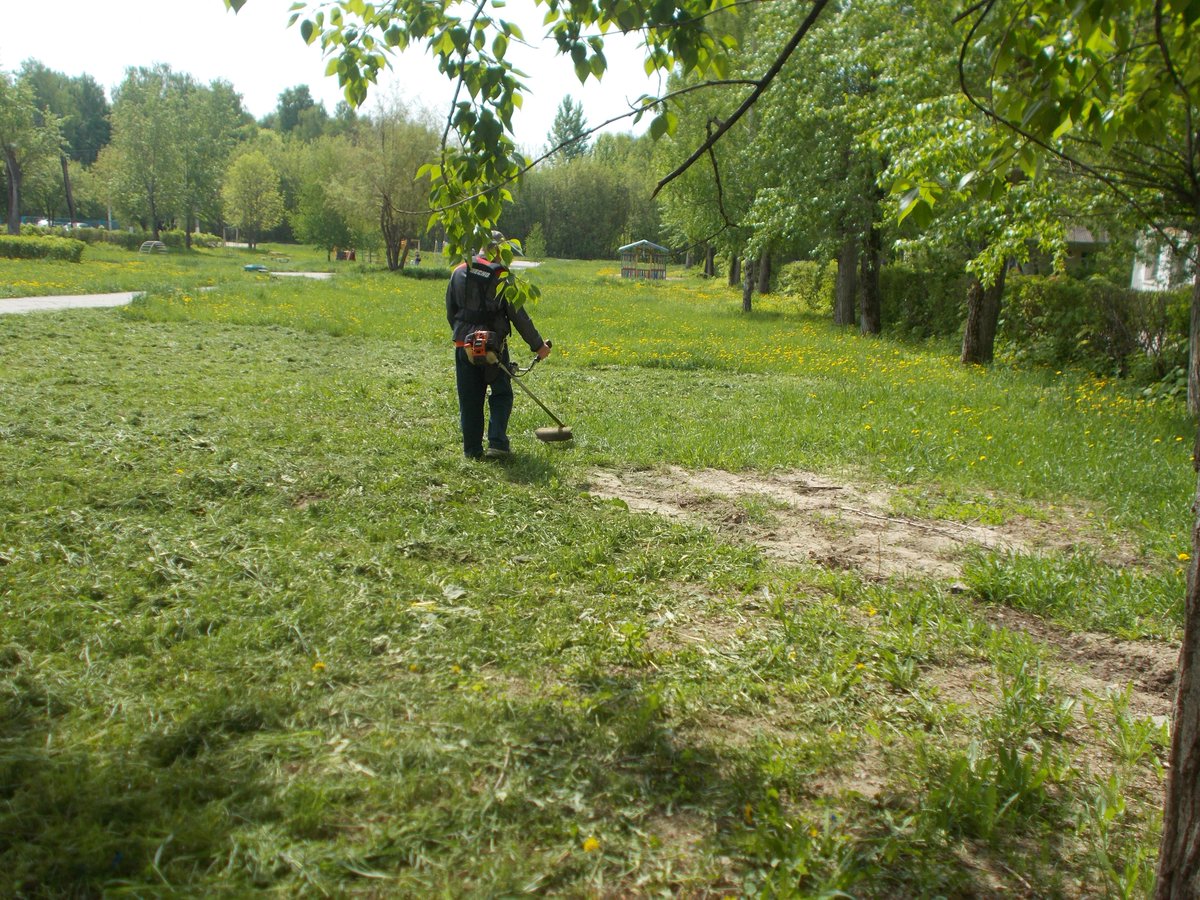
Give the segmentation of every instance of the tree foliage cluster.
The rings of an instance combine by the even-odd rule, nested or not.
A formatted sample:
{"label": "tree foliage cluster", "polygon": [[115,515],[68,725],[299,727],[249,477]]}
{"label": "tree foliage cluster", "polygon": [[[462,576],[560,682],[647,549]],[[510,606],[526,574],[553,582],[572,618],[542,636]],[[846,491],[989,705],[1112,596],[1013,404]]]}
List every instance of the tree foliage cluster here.
{"label": "tree foliage cluster", "polygon": [[0,73],[0,145],[3,149],[7,231],[16,235],[23,220],[133,227],[156,238],[172,228],[184,235],[188,246],[197,230],[231,234],[254,244],[265,237],[286,240],[298,237],[324,247],[359,247],[380,253],[394,268],[402,263],[401,247],[425,235],[427,186],[413,180],[417,170],[433,153],[435,130],[397,102],[381,103],[375,111],[361,115],[343,102],[331,118],[313,99],[307,85],[283,91],[276,110],[256,124],[232,86],[219,80],[206,85],[165,65],[130,68],[109,104],[102,89],[87,75],[72,79],[30,60],[16,73]]}

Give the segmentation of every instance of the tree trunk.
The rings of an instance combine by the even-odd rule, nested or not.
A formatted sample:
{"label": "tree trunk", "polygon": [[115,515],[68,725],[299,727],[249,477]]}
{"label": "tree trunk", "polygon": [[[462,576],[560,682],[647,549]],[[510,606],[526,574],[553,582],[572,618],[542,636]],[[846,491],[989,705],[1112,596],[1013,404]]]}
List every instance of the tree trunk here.
{"label": "tree trunk", "polygon": [[1192,297],[1190,327],[1188,380],[1187,401],[1188,409],[1193,417],[1200,416],[1200,273],[1194,280]]}
{"label": "tree trunk", "polygon": [[8,205],[7,232],[11,235],[20,235],[20,190],[22,174],[20,164],[14,155],[6,151],[5,158],[7,181],[7,201]]}
{"label": "tree trunk", "polygon": [[741,279],[740,274],[741,270],[740,265],[740,260],[734,252],[732,255],[731,253],[728,281],[730,287],[734,287],[738,285]]}
{"label": "tree trunk", "polygon": [[693,250],[690,246],[686,252],[683,266],[685,270],[691,269],[694,265]]}
{"label": "tree trunk", "polygon": [[880,264],[881,248],[881,236],[878,228],[872,225],[868,234],[868,245],[861,259],[859,290],[861,300],[860,327],[862,334],[881,334]]}
{"label": "tree trunk", "polygon": [[384,243],[388,270],[395,272],[402,266],[400,257],[402,240],[390,204],[384,202],[380,214],[380,225]]}
{"label": "tree trunk", "polygon": [[716,276],[715,263],[715,248],[709,245],[706,249],[704,272],[705,277],[711,278]]}
{"label": "tree trunk", "polygon": [[853,324],[857,286],[858,256],[858,243],[852,236],[843,242],[838,258],[834,312],[834,325],[847,326]]}
{"label": "tree trunk", "polygon": [[973,278],[968,288],[967,305],[967,318],[964,327],[961,360],[962,364],[990,364],[994,357],[994,346],[1006,273],[1006,269],[1002,269],[992,287],[986,289],[978,278]]}
{"label": "tree trunk", "polygon": [[63,176],[65,196],[68,210],[69,221],[73,223],[77,220],[76,208],[73,193],[72,183],[70,178],[68,162],[68,158],[64,153],[60,158]]}
{"label": "tree trunk", "polygon": [[744,271],[743,286],[742,311],[748,313],[752,311],[752,296],[754,284],[754,266],[752,260],[746,259],[743,266]]}
{"label": "tree trunk", "polygon": [[761,294],[770,294],[770,288],[771,264],[769,251],[764,250],[761,254],[757,264],[757,291]]}
{"label": "tree trunk", "polygon": [[[1168,764],[1162,838],[1160,848],[1155,895],[1158,900],[1184,900],[1200,896],[1200,672],[1197,668],[1200,663],[1200,570],[1200,482],[1198,482],[1196,499],[1193,505],[1192,557],[1189,568],[1186,593],[1184,630],[1178,668],[1178,682],[1174,709],[1172,739]],[[1200,305],[1200,276],[1194,280],[1192,295],[1192,324],[1193,374],[1195,357],[1197,309]],[[1198,430],[1193,455],[1193,468],[1200,472],[1200,430]]]}
{"label": "tree trunk", "polygon": [[191,211],[186,210],[184,216],[185,248],[190,251],[192,248],[192,227],[193,215]]}

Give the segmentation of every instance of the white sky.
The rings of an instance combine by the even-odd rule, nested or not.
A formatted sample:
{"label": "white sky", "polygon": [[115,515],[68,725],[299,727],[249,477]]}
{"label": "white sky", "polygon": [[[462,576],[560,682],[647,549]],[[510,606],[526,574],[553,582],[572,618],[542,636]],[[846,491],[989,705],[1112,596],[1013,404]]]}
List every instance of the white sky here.
{"label": "white sky", "polygon": [[[69,76],[89,74],[111,95],[129,67],[165,64],[206,84],[217,79],[228,81],[242,96],[245,107],[257,120],[275,109],[281,91],[304,83],[331,115],[342,96],[335,76],[327,77],[319,46],[305,46],[297,28],[287,27],[292,0],[249,0],[238,14],[227,11],[219,0],[0,0],[0,71],[15,71],[28,58]],[[601,84],[580,85],[569,60],[556,56],[551,41],[536,49],[510,47],[510,59],[527,75],[528,95],[513,119],[518,144],[534,155],[543,148],[556,111],[564,95],[582,103],[589,127],[629,110],[628,102],[659,89],[658,80],[645,77],[637,41],[612,34],[605,38],[609,69]],[[409,105],[429,107],[442,121],[454,91],[422,48],[413,47],[393,59],[393,69],[383,74],[363,109],[370,111],[376,96],[398,89]],[[528,41],[535,42],[543,35],[542,16],[531,0],[512,0],[499,15],[520,25]],[[648,123],[648,116],[636,127],[629,118],[604,130],[641,132]]]}

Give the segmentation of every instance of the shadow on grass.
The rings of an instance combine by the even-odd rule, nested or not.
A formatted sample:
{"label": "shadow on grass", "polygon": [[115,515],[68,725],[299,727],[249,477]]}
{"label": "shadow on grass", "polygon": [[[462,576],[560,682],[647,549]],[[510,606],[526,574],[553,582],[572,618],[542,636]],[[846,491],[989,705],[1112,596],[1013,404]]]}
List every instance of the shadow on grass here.
{"label": "shadow on grass", "polygon": [[159,890],[230,852],[233,831],[249,821],[283,819],[283,811],[268,802],[267,757],[246,750],[245,738],[284,728],[289,707],[269,694],[221,689],[200,698],[177,718],[120,745],[135,725],[118,714],[110,718],[106,741],[80,742],[69,747],[56,744],[58,711],[32,710],[8,702],[0,740],[0,870],[5,873],[0,893],[11,891],[17,896],[97,896],[113,886],[151,884]]}

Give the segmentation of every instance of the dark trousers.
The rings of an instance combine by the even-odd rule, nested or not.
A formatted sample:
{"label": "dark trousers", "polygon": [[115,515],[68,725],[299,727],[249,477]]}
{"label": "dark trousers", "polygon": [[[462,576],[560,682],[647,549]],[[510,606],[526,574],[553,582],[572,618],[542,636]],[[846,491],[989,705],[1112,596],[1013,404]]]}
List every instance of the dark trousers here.
{"label": "dark trousers", "polygon": [[[510,450],[507,428],[513,405],[513,392],[509,376],[497,367],[473,365],[463,348],[456,348],[456,378],[464,454],[469,457],[477,457],[483,454],[484,406],[486,397],[490,411],[487,429],[489,447],[500,450]],[[488,377],[496,379],[489,384]]]}

